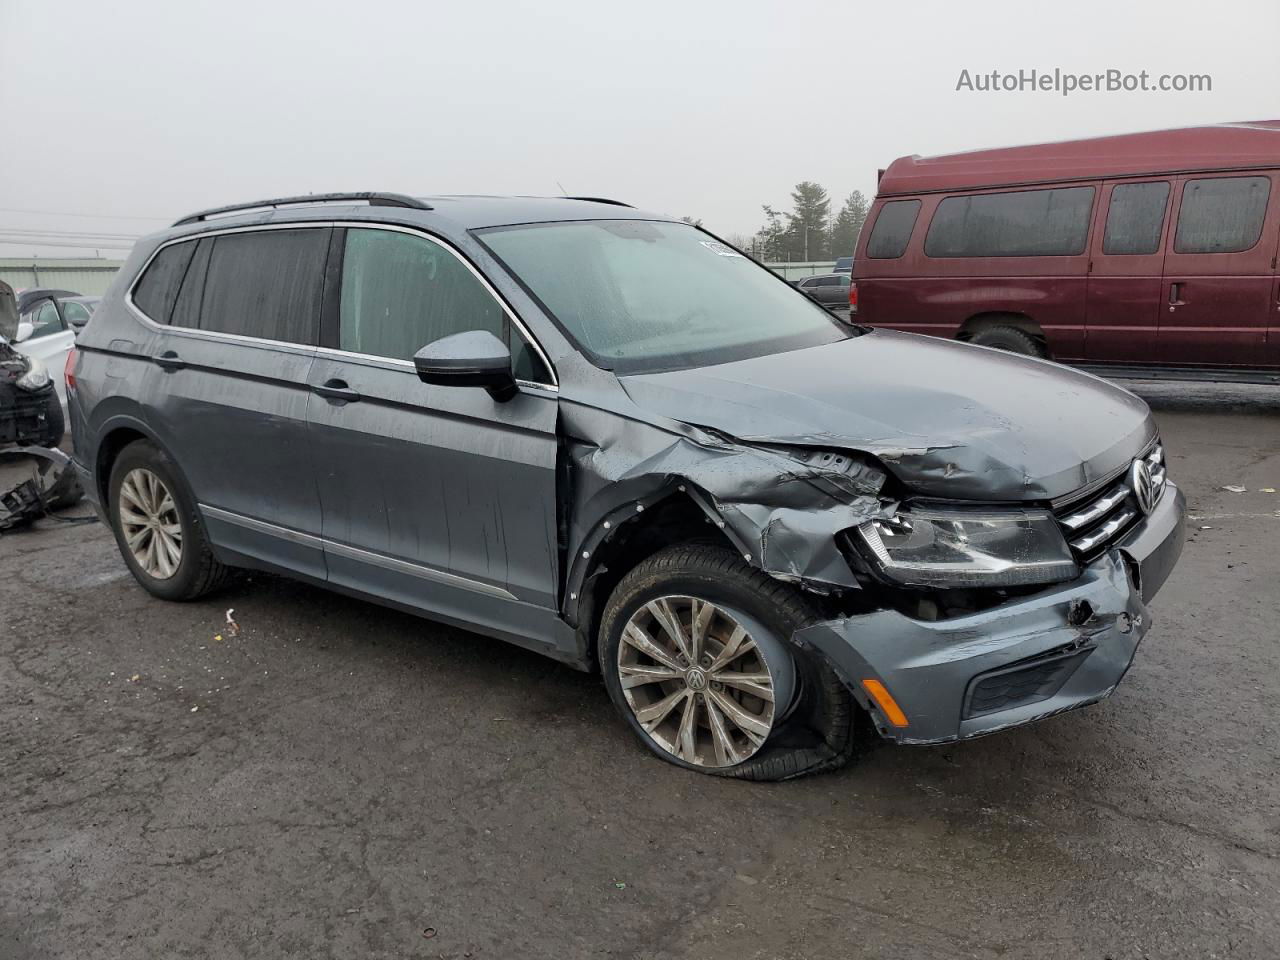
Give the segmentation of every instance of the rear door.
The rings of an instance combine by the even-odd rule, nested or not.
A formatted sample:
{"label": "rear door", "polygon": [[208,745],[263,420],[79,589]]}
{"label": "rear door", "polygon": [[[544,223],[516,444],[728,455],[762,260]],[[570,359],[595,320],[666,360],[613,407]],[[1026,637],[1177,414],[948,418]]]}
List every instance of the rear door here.
{"label": "rear door", "polygon": [[[330,581],[420,610],[479,625],[512,639],[549,636],[556,616],[558,572],[556,493],[557,395],[552,374],[515,327],[511,313],[470,264],[448,244],[415,231],[370,225],[339,230],[329,270],[324,343],[310,377],[309,426],[324,516],[323,533]],[[452,333],[485,328],[510,343],[521,389],[513,399],[499,403],[482,389],[428,385],[417,377],[411,358],[424,345]]]}
{"label": "rear door", "polygon": [[1120,181],[1104,185],[1102,203],[1092,235],[1087,300],[1084,358],[1090,361],[1132,364],[1152,364],[1157,362],[1157,330],[1161,319],[1165,238],[1173,194],[1172,178]]}
{"label": "rear door", "polygon": [[1271,177],[1262,173],[1183,178],[1178,183],[1179,203],[1164,266],[1161,321],[1157,337],[1157,355],[1160,363],[1201,365],[1257,367],[1265,354],[1268,324],[1272,313],[1277,227],[1280,205],[1269,201],[1276,188]]}
{"label": "rear door", "polygon": [[[329,227],[292,227],[231,231],[162,249],[133,292],[133,303],[160,326],[151,346],[153,365],[142,393],[146,420],[178,464],[198,503],[216,546],[318,579],[324,578],[320,502],[307,441],[306,410],[309,393],[308,377],[316,352],[324,268],[331,231]],[[176,277],[181,292],[171,294]]]}

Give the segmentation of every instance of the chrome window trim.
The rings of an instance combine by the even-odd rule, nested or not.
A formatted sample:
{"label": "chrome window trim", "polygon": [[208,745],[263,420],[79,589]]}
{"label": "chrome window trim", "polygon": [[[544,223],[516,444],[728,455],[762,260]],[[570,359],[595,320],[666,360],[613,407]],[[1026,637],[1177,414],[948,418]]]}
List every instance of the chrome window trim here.
{"label": "chrome window trim", "polygon": [[204,504],[199,504],[199,509],[205,516],[260,533],[344,557],[445,585],[457,587],[505,600],[518,601],[517,597],[505,588],[420,564],[344,544]]}
{"label": "chrome window trim", "polygon": [[394,358],[354,353],[318,346],[162,324],[149,317],[134,301],[134,291],[154,259],[165,248],[183,242],[194,242],[203,238],[236,233],[282,229],[347,228],[384,230],[416,236],[437,244],[456,258],[480,283],[499,305],[511,324],[516,328],[536,353],[551,376],[552,383],[517,380],[517,383],[558,391],[558,374],[543,347],[500,292],[488,280],[450,241],[426,229],[364,220],[326,220],[316,221],[245,225],[198,232],[169,239],[157,246],[139,269],[127,288],[123,300],[134,315],[153,330],[173,332],[205,339],[260,344],[273,348],[291,348],[306,353],[324,352],[330,354],[375,360],[388,364],[414,369],[412,362]]}

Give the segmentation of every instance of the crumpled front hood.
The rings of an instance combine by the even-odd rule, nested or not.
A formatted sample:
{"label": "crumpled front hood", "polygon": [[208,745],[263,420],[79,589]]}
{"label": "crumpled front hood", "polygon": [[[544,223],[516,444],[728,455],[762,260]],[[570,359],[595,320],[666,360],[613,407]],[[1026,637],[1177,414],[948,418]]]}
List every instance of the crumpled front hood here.
{"label": "crumpled front hood", "polygon": [[1057,365],[941,339],[880,330],[834,344],[702,368],[619,378],[623,387],[639,407],[681,422],[713,428],[745,441],[817,446],[864,451],[878,456],[898,478],[920,495],[967,500],[1031,500],[1059,498],[1123,467],[1155,436],[1155,425],[1145,402],[1098,378]]}

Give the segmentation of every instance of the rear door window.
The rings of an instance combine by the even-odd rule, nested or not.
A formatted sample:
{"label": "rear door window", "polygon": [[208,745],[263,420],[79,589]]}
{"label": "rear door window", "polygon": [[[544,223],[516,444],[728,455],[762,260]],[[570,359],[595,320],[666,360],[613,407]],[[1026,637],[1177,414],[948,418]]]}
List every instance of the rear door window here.
{"label": "rear door window", "polygon": [[1095,187],[1088,186],[948,197],[938,205],[925,240],[925,254],[930,257],[1009,257],[1078,255],[1083,253],[1087,240]]}
{"label": "rear door window", "polygon": [[1112,190],[1103,241],[1103,253],[1109,255],[1140,255],[1158,253],[1169,192],[1169,183],[1165,181],[1144,183],[1130,183],[1117,185]]}
{"label": "rear door window", "polygon": [[301,228],[225,234],[212,237],[198,326],[203,330],[291,343],[313,345],[318,343],[319,317],[324,267],[328,248],[329,228]]}
{"label": "rear door window", "polygon": [[167,245],[155,255],[133,289],[132,298],[134,305],[155,323],[169,324],[175,301],[196,244],[195,240]]}
{"label": "rear door window", "polygon": [[880,209],[867,245],[867,256],[874,259],[892,259],[901,257],[907,248],[917,219],[921,204],[920,200],[890,201]]}
{"label": "rear door window", "polygon": [[1230,253],[1248,250],[1258,242],[1263,228],[1270,188],[1270,180],[1266,177],[1233,177],[1190,180],[1185,183],[1178,219],[1174,248],[1177,253]]}

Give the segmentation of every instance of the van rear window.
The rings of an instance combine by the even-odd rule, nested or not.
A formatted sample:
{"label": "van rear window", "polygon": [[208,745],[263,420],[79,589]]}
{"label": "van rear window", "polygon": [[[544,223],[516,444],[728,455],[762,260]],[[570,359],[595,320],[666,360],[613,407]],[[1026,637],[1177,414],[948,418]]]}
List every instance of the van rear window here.
{"label": "van rear window", "polygon": [[869,258],[878,259],[894,259],[902,256],[908,246],[921,205],[920,200],[906,200],[885,203],[878,214],[867,244],[866,253]]}
{"label": "van rear window", "polygon": [[1191,180],[1185,184],[1178,220],[1174,249],[1176,253],[1228,253],[1248,250],[1259,241],[1265,217],[1270,187],[1270,178],[1256,176]]}
{"label": "van rear window", "polygon": [[1073,187],[948,197],[938,205],[925,240],[925,254],[930,257],[1007,257],[1080,255],[1085,249],[1094,194],[1094,187]]}

